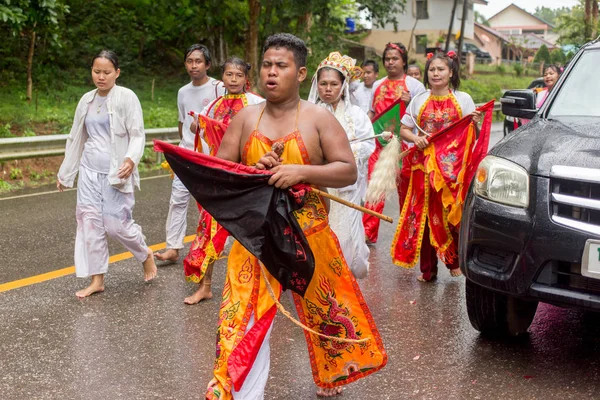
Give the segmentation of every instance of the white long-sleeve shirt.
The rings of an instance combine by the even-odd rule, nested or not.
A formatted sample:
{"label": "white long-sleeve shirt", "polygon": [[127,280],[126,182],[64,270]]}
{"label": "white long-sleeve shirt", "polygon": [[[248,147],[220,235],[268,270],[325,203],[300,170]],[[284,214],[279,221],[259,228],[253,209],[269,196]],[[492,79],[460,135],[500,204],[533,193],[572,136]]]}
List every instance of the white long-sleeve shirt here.
{"label": "white long-sleeve shirt", "polygon": [[[132,90],[115,85],[107,95],[106,104],[109,116],[110,132],[110,167],[108,175],[108,183],[120,191],[126,193],[134,192],[134,187],[139,188],[139,175],[137,167],[143,154],[145,145],[145,137],[142,108],[138,98]],[[94,99],[97,94],[97,88],[82,96],[76,109],[73,124],[67,140],[64,160],[58,172],[57,179],[63,186],[72,187],[78,172],[85,143],[88,138],[85,126],[85,119],[89,109],[89,105]],[[132,159],[134,166],[134,171],[128,179],[118,179],[118,170],[126,158]]]}

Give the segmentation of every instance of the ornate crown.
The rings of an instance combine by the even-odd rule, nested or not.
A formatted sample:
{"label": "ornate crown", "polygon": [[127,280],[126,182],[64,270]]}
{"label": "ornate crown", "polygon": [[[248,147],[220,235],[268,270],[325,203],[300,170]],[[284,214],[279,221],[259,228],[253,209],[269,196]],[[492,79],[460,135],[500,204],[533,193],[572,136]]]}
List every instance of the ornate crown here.
{"label": "ornate crown", "polygon": [[356,66],[356,60],[346,55],[342,55],[341,53],[337,52],[331,52],[327,58],[322,61],[319,65],[317,70],[318,70],[324,67],[329,67],[335,69],[339,71],[343,74],[346,79],[349,79],[349,81],[353,81],[359,79],[363,76],[363,70],[358,66]]}

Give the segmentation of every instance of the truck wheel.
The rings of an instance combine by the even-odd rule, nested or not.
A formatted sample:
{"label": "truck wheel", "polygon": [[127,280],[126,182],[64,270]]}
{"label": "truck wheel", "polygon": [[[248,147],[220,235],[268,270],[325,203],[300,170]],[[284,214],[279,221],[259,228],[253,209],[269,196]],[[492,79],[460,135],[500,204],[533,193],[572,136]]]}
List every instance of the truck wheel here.
{"label": "truck wheel", "polygon": [[468,316],[473,327],[484,335],[489,336],[501,337],[510,336],[512,337],[522,335],[526,333],[536,313],[538,302],[527,301],[495,292],[480,286],[466,279],[466,300]]}

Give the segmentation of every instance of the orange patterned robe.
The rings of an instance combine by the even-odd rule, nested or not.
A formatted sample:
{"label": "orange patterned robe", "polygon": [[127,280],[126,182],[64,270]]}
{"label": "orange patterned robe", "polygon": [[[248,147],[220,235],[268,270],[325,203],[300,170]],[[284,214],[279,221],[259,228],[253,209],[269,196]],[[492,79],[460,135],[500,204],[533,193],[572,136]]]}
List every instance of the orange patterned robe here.
{"label": "orange patterned robe", "polygon": [[[328,225],[328,216],[323,199],[310,191],[305,206],[294,213],[307,238],[315,257],[315,273],[303,299],[294,293],[294,303],[301,322],[316,331],[331,336],[354,339],[371,338],[363,343],[344,343],[321,338],[304,330],[314,381],[320,387],[329,388],[344,385],[373,373],[386,366],[387,358],[379,333],[354,277],[347,266],[336,238]],[[220,313],[214,374],[218,385],[208,390],[207,399],[232,400],[232,388],[239,390],[253,363],[276,313],[276,306],[265,285],[265,276],[273,288],[277,297],[281,296],[281,286],[251,254],[236,241],[229,255],[227,273]],[[283,163],[309,164],[309,158],[300,133],[296,131],[276,141],[284,144]],[[255,130],[248,139],[243,152],[242,163],[252,165],[271,149],[274,142]],[[247,327],[252,316],[255,322],[252,328]]]}

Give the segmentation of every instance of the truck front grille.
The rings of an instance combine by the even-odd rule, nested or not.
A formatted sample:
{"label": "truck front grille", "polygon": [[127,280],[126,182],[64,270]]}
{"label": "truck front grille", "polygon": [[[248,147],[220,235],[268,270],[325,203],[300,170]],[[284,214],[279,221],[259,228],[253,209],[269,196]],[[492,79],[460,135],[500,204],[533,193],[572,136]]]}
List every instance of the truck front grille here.
{"label": "truck front grille", "polygon": [[552,220],[556,223],[594,234],[600,234],[600,170],[596,169],[561,166],[553,166],[550,173],[551,180],[550,209]]}
{"label": "truck front grille", "polygon": [[535,280],[538,283],[553,287],[564,289],[573,290],[583,293],[592,294],[600,294],[600,280],[586,277],[581,275],[581,263],[571,263],[557,260],[553,260],[546,263]]}

